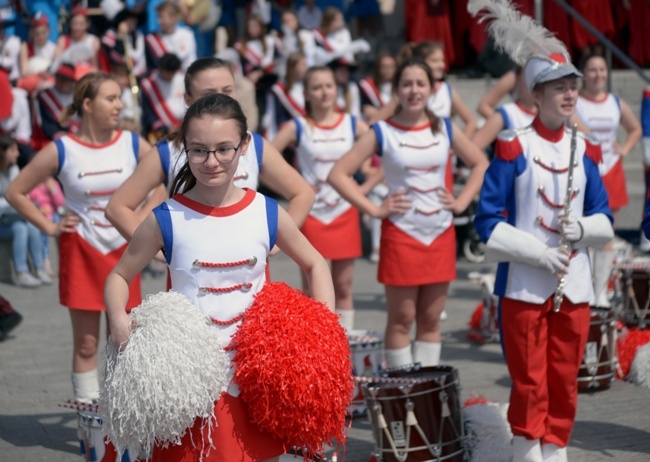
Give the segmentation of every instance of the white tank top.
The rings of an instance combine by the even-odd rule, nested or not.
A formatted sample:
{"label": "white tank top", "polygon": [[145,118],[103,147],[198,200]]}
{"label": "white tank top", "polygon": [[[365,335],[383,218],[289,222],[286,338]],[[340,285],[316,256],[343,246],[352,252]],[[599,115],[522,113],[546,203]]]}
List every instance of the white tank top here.
{"label": "white tank top", "polygon": [[441,118],[451,118],[452,102],[452,91],[450,85],[445,82],[440,82],[435,94],[431,95],[428,101],[427,107],[437,116]]}
{"label": "white tank top", "polygon": [[316,189],[316,197],[310,215],[325,224],[329,224],[348,210],[352,206],[341,197],[327,181],[328,176],[336,161],[352,148],[355,142],[356,118],[346,113],[341,113],[337,122],[331,126],[322,126],[310,123],[304,118],[295,118],[294,122],[296,126],[296,151],[299,170],[307,183]]}
{"label": "white tank top", "polygon": [[451,187],[448,183],[449,153],[452,140],[452,127],[450,119],[441,119],[437,134],[433,134],[429,123],[415,127],[403,127],[389,120],[377,122],[372,126],[376,135],[387,185],[391,193],[401,189],[412,199],[413,205],[406,214],[394,214],[388,217],[399,228],[413,238],[428,246],[441,234],[451,226],[453,219],[452,213],[444,209],[439,199],[438,189],[442,187]]}
{"label": "white tank top", "polygon": [[113,193],[134,171],[137,164],[139,145],[139,136],[131,132],[121,131],[111,142],[97,146],[90,145],[78,139],[73,135],[65,135],[54,141],[58,151],[59,167],[57,176],[62,185],[68,209],[80,216],[81,222],[77,227],[77,231],[82,238],[99,251],[106,254],[122,246],[126,241],[104,216],[106,206]]}
{"label": "white tank top", "polygon": [[504,127],[503,130],[525,128],[531,124],[536,116],[536,113],[530,111],[517,102],[510,102],[496,109],[500,114],[503,120]]}
{"label": "white tank top", "polygon": [[[234,183],[237,187],[257,190],[259,182],[259,176],[262,166],[264,140],[262,136],[256,133],[248,132],[252,138],[247,151],[245,155],[240,156],[239,163],[234,178]],[[162,140],[156,144],[162,167],[165,175],[164,182],[169,194],[174,180],[174,179],[184,164],[186,159],[181,146],[177,146],[166,140]]]}
{"label": "white tank top", "polygon": [[620,103],[619,99],[609,92],[603,101],[597,101],[581,96],[578,97],[576,109],[576,113],[580,119],[593,136],[597,138],[600,142],[603,155],[603,162],[599,165],[599,169],[601,176],[607,174],[616,164],[621,156],[614,153],[613,145],[616,139],[616,132],[619,125],[621,116]]}

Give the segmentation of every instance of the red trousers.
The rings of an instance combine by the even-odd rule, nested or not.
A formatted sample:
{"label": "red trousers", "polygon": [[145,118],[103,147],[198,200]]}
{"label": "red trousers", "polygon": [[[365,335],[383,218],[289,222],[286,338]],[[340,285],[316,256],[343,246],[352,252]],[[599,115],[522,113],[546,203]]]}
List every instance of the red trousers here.
{"label": "red trousers", "polygon": [[508,418],[513,434],[532,440],[540,438],[542,444],[555,444],[561,448],[568,445],[577,410],[577,378],[589,331],[590,311],[587,303],[573,304],[565,298],[558,313],[553,311],[553,296],[542,304],[532,304],[503,297],[501,303],[501,316],[502,336],[507,364],[513,383],[508,414]]}

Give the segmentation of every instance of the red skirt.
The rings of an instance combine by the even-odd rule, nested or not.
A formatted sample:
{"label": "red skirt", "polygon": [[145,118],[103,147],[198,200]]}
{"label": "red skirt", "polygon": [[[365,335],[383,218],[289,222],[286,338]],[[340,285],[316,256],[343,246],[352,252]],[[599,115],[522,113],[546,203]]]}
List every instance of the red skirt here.
{"label": "red skirt", "polygon": [[619,159],[613,168],[606,174],[602,178],[604,185],[609,197],[609,206],[611,210],[616,210],[626,206],[629,202],[626,184],[626,180],[623,165],[623,159],[619,157]]}
{"label": "red skirt", "polygon": [[388,219],[382,221],[380,252],[378,268],[378,281],[386,285],[397,286],[415,286],[454,281],[456,278],[456,238],[455,229],[453,225],[436,238],[431,244],[427,246],[407,234]]}
{"label": "red skirt", "polygon": [[633,60],[642,65],[650,63],[650,30],[647,25],[650,25],[650,3],[646,0],[630,0],[630,36],[629,53]]}
{"label": "red skirt", "polygon": [[[216,425],[208,426],[203,419],[196,419],[194,426],[185,434],[180,445],[165,448],[154,446],[151,462],[254,462],[278,456],[285,452],[283,442],[269,433],[264,432],[254,423],[250,421],[246,407],[242,400],[224,392],[215,404]],[[210,448],[210,437],[214,446]]]}
{"label": "red skirt", "polygon": [[[574,9],[588,20],[596,29],[609,38],[612,37],[615,31],[613,19],[611,0],[573,0],[572,5]],[[573,19],[573,45],[580,50],[588,46],[598,44],[598,39],[589,32],[582,25]]]}
{"label": "red skirt", "polygon": [[[59,258],[60,262],[59,277],[60,304],[69,308],[90,311],[105,311],[103,296],[106,278],[115,266],[126,248],[127,244],[105,255],[100,252],[83,239],[78,233],[63,233],[59,240]],[[129,289],[129,297],[126,308],[129,310],[141,304],[140,274],[131,283]]]}
{"label": "red skirt", "polygon": [[359,216],[358,212],[353,206],[329,224],[325,224],[310,215],[302,226],[301,231],[309,241],[325,259],[338,260],[357,258],[362,255],[361,232]]}
{"label": "red skirt", "polygon": [[433,41],[439,41],[443,43],[446,64],[448,69],[455,61],[455,51],[451,25],[449,0],[442,0],[434,7],[430,1],[416,0],[406,0],[405,15],[407,40],[418,43],[426,40]]}

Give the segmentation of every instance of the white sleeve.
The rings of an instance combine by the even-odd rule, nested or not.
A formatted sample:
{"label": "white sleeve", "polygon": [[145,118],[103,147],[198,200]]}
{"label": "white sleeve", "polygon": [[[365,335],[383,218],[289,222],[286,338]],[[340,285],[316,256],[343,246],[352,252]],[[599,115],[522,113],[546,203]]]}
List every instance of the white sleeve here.
{"label": "white sleeve", "polygon": [[583,234],[582,238],[573,244],[573,248],[583,248],[588,247],[601,248],[615,237],[612,225],[607,216],[601,212],[590,216],[583,217],[578,220],[582,228]]}
{"label": "white sleeve", "polygon": [[22,90],[14,89],[13,93],[15,101],[12,109],[14,112],[13,116],[16,117],[18,122],[14,134],[14,138],[23,142],[30,142],[32,135],[31,121],[27,93]]}
{"label": "white sleeve", "polygon": [[541,258],[546,250],[547,246],[529,233],[521,230],[505,222],[499,222],[492,232],[487,242],[485,253],[486,261],[497,262],[515,262],[528,264],[532,266],[539,267]]}

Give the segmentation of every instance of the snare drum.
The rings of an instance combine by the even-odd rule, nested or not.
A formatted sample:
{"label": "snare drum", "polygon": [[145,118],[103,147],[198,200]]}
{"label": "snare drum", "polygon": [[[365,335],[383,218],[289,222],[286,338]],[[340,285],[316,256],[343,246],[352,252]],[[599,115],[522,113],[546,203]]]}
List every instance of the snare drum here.
{"label": "snare drum", "polygon": [[592,309],[589,334],[577,380],[579,390],[593,390],[601,388],[607,388],[615,379],[617,361],[616,348],[616,319],[614,311],[605,309]]}
{"label": "snare drum", "polygon": [[[96,412],[79,410],[78,412],[79,428],[80,452],[86,462],[137,462],[138,459],[130,457],[128,449],[120,458],[112,443],[109,442],[102,429],[102,421]],[[131,452],[136,455],[140,451],[135,450]]]}
{"label": "snare drum", "polygon": [[[383,347],[384,341],[380,334],[371,331],[363,330],[352,330],[348,332],[348,339],[350,346],[352,364],[354,377],[372,377],[380,373],[383,368]],[[356,382],[351,404],[347,411],[353,416],[362,415],[366,413],[363,394],[358,382]]]}
{"label": "snare drum", "polygon": [[650,321],[650,259],[646,257],[641,257],[625,263],[618,264],[616,269],[620,272],[622,297],[622,309],[621,316],[624,323],[631,327],[646,328]]}
{"label": "snare drum", "polygon": [[379,382],[362,385],[375,440],[378,460],[386,462],[396,462],[449,461],[460,462],[466,459],[464,427],[461,409],[460,386],[457,369],[449,366],[434,366],[414,369],[396,373],[395,379],[404,379],[401,383]]}

